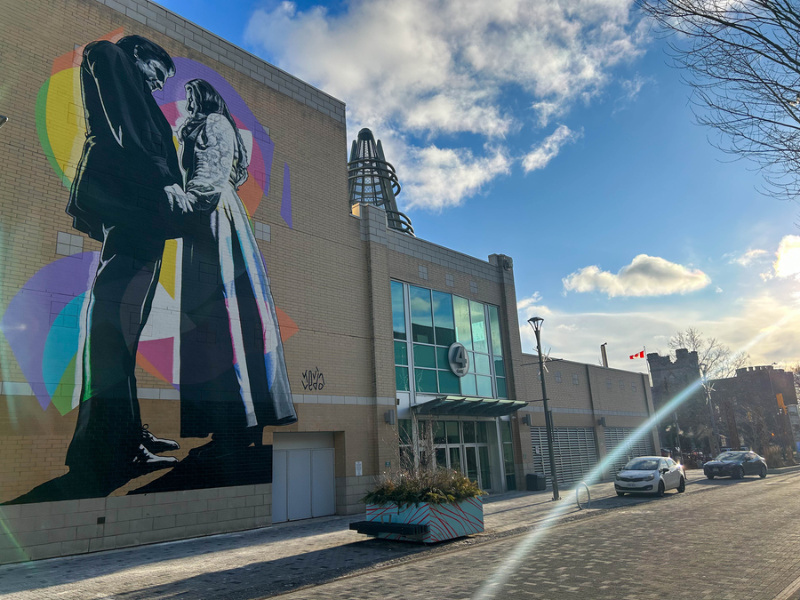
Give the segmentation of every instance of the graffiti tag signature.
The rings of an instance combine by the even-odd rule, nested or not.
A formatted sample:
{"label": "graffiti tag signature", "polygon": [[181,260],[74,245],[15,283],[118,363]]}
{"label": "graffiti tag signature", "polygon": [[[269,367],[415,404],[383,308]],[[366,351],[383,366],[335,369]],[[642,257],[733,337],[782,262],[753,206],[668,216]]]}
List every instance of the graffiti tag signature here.
{"label": "graffiti tag signature", "polygon": [[316,366],[314,370],[315,371],[309,370],[304,371],[302,375],[303,388],[309,390],[322,390],[325,385],[325,380],[324,375]]}

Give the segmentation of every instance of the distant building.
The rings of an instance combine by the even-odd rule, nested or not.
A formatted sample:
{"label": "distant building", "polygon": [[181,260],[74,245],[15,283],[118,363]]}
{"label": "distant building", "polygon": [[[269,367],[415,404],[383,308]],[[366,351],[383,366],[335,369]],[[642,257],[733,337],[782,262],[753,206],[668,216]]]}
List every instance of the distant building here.
{"label": "distant building", "polygon": [[657,412],[677,396],[687,396],[663,417],[658,428],[662,447],[680,447],[683,451],[694,450],[710,451],[711,421],[702,386],[700,369],[697,352],[677,348],[674,362],[669,356],[661,356],[657,353],[648,353],[647,358],[651,374],[653,403]]}
{"label": "distant building", "polygon": [[[607,461],[600,476],[604,478],[612,477],[630,458],[657,453],[658,435],[655,429],[648,429],[633,437],[634,432],[654,414],[654,407],[646,374],[557,359],[546,362],[545,380],[549,406],[553,416],[554,438],[554,451],[559,484],[566,485],[581,481],[600,463],[613,454],[613,458]],[[538,356],[522,354],[522,380],[518,384],[520,395],[528,401],[528,406],[515,413],[521,422],[520,441],[524,471],[550,473]]]}
{"label": "distant building", "polygon": [[[798,405],[793,374],[770,366],[756,366],[738,369],[735,376],[710,381],[712,406],[720,436],[719,446],[735,448],[747,446],[760,453],[765,452],[767,447],[773,445],[794,447],[800,433],[800,419],[795,434],[789,419],[790,407]],[[674,362],[670,357],[652,353],[647,356],[651,372],[653,403],[657,411],[681,394],[687,396],[664,416],[659,427],[662,446],[680,446],[682,450],[711,450],[712,428],[711,414],[705,397],[697,352],[678,348]]]}
{"label": "distant building", "polygon": [[742,368],[737,370],[735,377],[713,380],[712,399],[716,406],[721,419],[721,431],[727,431],[730,446],[749,446],[759,453],[764,452],[767,446],[774,445],[794,447],[797,436],[793,433],[789,414],[790,406],[796,411],[797,399],[793,374],[769,365]]}

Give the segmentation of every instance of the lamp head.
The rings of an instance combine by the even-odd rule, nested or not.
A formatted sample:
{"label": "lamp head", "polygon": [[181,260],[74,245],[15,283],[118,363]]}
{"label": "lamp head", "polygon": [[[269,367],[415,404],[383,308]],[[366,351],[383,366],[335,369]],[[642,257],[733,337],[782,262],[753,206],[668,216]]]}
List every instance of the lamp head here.
{"label": "lamp head", "polygon": [[541,329],[544,319],[540,317],[533,317],[529,319],[528,318],[528,323],[532,326],[535,332],[539,332]]}
{"label": "lamp head", "polygon": [[1,127],[8,121],[8,117],[4,116],[5,115],[0,115],[0,127]]}

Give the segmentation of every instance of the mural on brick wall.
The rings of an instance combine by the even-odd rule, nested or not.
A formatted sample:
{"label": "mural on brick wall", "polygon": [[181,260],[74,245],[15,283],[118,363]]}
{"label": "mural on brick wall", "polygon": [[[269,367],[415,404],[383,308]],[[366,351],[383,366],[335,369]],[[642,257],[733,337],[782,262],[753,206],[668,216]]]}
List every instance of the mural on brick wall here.
{"label": "mural on brick wall", "polygon": [[[185,58],[174,58],[149,39],[115,33],[55,60],[52,75],[39,93],[36,120],[42,145],[55,171],[69,190],[67,208],[75,229],[102,243],[102,250],[65,257],[43,267],[21,288],[3,316],[1,327],[42,409],[52,403],[63,416],[77,409],[77,423],[64,460],[70,471],[16,499],[25,502],[106,495],[144,475],[151,475],[143,486],[127,486],[135,493],[271,482],[271,447],[262,445],[263,428],[297,421],[281,344],[298,329],[287,314],[275,307],[263,255],[256,244],[250,217],[268,190],[274,144],[231,84],[209,67]],[[180,401],[179,440],[160,434],[159,423],[142,424],[135,373],[136,365],[169,384]],[[203,438],[190,452],[179,452],[182,439]],[[281,213],[291,226],[290,198],[284,194]]]}

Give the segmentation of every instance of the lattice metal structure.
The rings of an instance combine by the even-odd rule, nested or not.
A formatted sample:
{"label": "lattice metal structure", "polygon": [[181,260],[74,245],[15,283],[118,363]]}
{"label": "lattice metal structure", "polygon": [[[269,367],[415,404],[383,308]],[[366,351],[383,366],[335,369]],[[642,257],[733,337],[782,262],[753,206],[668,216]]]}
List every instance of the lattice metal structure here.
{"label": "lattice metal structure", "polygon": [[381,142],[376,141],[370,129],[364,128],[359,132],[357,140],[352,143],[350,159],[348,163],[348,177],[350,201],[351,206],[358,203],[368,203],[382,208],[386,211],[388,226],[398,231],[414,236],[414,232],[410,219],[397,209],[396,198],[401,189],[394,167],[385,160]]}

